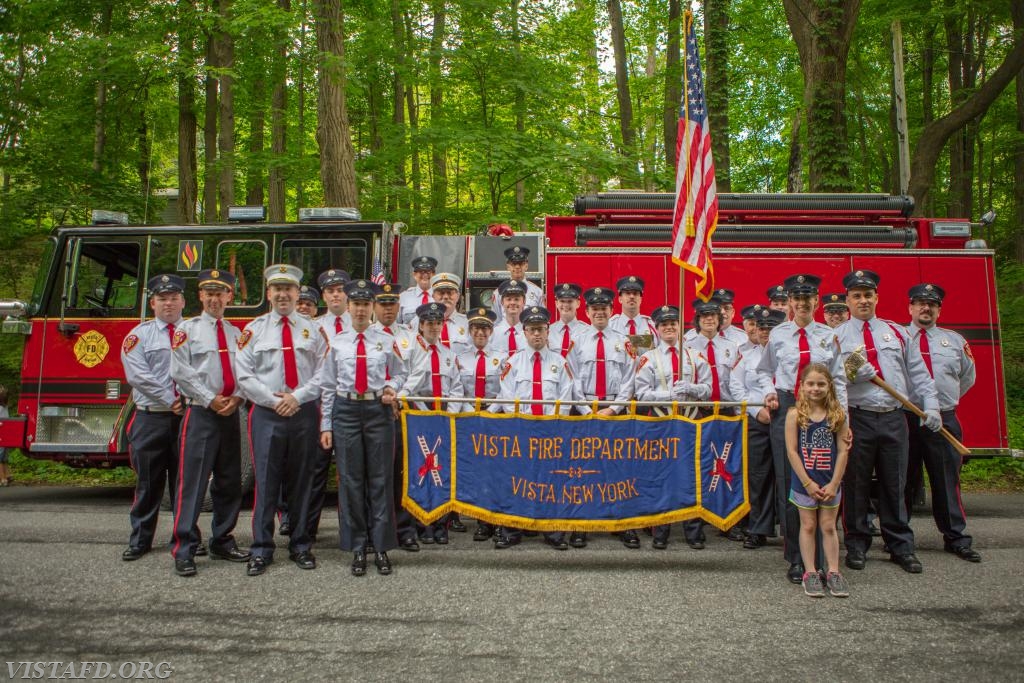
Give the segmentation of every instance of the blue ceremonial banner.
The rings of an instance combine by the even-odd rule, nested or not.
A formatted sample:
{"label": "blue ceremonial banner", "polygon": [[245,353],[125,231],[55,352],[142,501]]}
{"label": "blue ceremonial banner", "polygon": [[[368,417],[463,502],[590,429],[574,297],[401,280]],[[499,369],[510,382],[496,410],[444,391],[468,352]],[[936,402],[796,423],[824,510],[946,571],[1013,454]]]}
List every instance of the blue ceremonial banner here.
{"label": "blue ceremonial banner", "polygon": [[616,531],[675,522],[699,517],[721,529],[728,529],[750,510],[746,482],[746,417],[718,416],[695,420],[678,416],[557,416],[505,415],[407,410],[402,413],[405,461],[404,505],[421,522],[428,525],[452,510],[490,523],[534,530]]}

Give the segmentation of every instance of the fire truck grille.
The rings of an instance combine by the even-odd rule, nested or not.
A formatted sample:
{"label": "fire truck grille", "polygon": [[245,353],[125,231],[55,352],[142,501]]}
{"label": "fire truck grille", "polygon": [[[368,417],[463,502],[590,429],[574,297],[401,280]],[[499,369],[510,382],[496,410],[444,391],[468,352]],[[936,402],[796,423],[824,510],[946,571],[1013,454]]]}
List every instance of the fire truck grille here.
{"label": "fire truck grille", "polygon": [[37,421],[36,438],[30,450],[43,452],[56,450],[82,452],[106,452],[120,411],[120,407],[58,406],[44,406],[41,410]]}

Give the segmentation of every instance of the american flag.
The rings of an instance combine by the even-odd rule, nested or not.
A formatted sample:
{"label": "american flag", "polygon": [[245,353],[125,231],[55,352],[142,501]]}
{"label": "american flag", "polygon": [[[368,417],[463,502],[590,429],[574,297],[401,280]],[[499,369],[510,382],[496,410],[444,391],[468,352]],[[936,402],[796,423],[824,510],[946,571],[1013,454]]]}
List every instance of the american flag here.
{"label": "american flag", "polygon": [[712,259],[711,239],[717,225],[718,205],[708,117],[705,101],[699,54],[691,11],[687,10],[684,16],[685,38],[685,60],[683,80],[683,91],[677,135],[676,158],[676,198],[673,217],[673,238],[672,257],[676,264],[695,274],[697,296],[706,302],[715,288]]}
{"label": "american flag", "polygon": [[374,259],[371,272],[371,281],[379,285],[385,284],[386,280],[379,257]]}

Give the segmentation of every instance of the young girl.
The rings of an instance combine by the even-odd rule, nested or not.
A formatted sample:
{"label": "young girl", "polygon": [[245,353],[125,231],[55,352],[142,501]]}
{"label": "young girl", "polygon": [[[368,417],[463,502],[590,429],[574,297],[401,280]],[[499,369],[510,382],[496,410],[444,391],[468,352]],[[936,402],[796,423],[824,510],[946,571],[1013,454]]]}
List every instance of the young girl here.
{"label": "young girl", "polygon": [[841,483],[847,462],[848,448],[846,437],[848,430],[843,410],[836,397],[833,380],[827,368],[819,363],[809,363],[801,374],[798,398],[795,405],[787,412],[785,429],[787,452],[792,469],[791,489],[789,499],[800,511],[799,543],[804,566],[809,570],[804,573],[802,582],[805,593],[812,597],[823,597],[825,592],[820,575],[815,568],[815,531],[820,527],[823,537],[823,548],[828,568],[825,584],[834,597],[845,597],[849,594],[846,582],[839,572],[839,549],[836,521],[841,498]]}

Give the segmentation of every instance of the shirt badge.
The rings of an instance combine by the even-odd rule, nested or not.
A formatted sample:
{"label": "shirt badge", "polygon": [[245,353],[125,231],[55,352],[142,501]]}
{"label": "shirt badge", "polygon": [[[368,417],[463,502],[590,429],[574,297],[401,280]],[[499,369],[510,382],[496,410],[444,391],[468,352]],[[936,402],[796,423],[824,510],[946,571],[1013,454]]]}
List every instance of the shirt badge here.
{"label": "shirt badge", "polygon": [[376,350],[379,352],[383,351],[383,346],[381,342],[378,342],[376,345]]}
{"label": "shirt badge", "polygon": [[131,334],[124,339],[122,349],[124,353],[127,353],[137,346],[139,339],[138,335]]}
{"label": "shirt badge", "polygon": [[883,339],[885,342],[889,342],[892,341],[892,336],[889,334],[885,334],[884,336],[883,334]]}
{"label": "shirt badge", "polygon": [[496,357],[492,359],[492,365],[493,365],[497,366],[499,363],[500,362],[498,358]]}
{"label": "shirt badge", "polygon": [[552,373],[556,373],[558,368],[557,369],[557,365],[554,364],[550,366],[550,369]]}
{"label": "shirt badge", "polygon": [[942,339],[941,344],[943,347],[947,347],[950,346],[949,342],[946,338]]}
{"label": "shirt badge", "polygon": [[245,329],[242,333],[238,340],[238,346],[239,350],[244,349],[251,339],[254,333],[249,329]]}
{"label": "shirt badge", "polygon": [[185,331],[181,329],[177,329],[174,333],[171,342],[171,349],[177,349],[183,345],[187,339],[187,335]]}
{"label": "shirt badge", "polygon": [[401,341],[401,347],[404,348],[408,348],[409,344],[408,339],[404,337]]}
{"label": "shirt badge", "polygon": [[307,329],[303,329],[302,331],[302,335],[304,339],[308,339],[310,336],[309,330]]}

